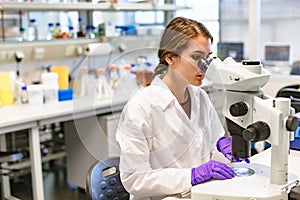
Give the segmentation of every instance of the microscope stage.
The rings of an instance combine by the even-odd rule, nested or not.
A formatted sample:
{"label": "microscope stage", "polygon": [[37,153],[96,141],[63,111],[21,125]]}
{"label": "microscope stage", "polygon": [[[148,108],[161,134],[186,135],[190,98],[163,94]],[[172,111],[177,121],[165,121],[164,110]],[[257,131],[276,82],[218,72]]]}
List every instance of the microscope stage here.
{"label": "microscope stage", "polygon": [[[285,191],[281,191],[282,186],[270,184],[270,167],[268,166],[256,163],[252,163],[248,164],[244,163],[234,163],[233,166],[235,168],[248,168],[253,169],[255,173],[249,176],[237,176],[232,179],[222,180],[214,180],[201,184],[192,187],[191,192],[191,200],[247,200],[251,199],[268,200],[288,200],[288,195]],[[297,180],[299,177],[293,174],[289,174],[288,179],[289,184]]]}

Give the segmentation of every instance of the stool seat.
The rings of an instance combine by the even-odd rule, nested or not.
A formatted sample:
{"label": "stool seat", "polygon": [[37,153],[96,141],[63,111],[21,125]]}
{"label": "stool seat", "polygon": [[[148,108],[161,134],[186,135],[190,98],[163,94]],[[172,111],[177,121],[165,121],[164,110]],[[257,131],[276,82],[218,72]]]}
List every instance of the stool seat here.
{"label": "stool seat", "polygon": [[23,153],[21,152],[16,152],[4,151],[0,151],[0,163],[13,162],[19,160],[23,158]]}

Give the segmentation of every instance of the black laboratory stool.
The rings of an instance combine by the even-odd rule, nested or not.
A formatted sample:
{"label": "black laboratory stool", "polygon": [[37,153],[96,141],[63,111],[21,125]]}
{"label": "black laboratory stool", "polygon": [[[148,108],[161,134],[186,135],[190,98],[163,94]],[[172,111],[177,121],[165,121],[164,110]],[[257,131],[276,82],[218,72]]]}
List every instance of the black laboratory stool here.
{"label": "black laboratory stool", "polygon": [[119,164],[119,157],[110,157],[110,158],[97,162],[91,166],[87,174],[87,178],[86,187],[88,197],[93,200],[117,200],[115,199],[122,200],[129,200],[129,193],[125,189],[122,184],[120,179]]}

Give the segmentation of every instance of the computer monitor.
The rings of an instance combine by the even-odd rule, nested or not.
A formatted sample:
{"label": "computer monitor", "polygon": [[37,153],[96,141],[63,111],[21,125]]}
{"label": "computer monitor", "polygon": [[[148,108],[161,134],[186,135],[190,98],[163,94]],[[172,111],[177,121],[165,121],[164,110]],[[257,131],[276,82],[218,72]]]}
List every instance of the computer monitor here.
{"label": "computer monitor", "polygon": [[223,60],[228,57],[232,57],[236,62],[239,62],[243,60],[244,58],[244,43],[240,42],[219,42],[217,45],[217,56],[222,60]]}
{"label": "computer monitor", "polygon": [[264,56],[263,61],[265,65],[274,66],[289,66],[291,63],[291,53],[292,49],[290,44],[288,43],[265,43],[263,47],[263,54]]}

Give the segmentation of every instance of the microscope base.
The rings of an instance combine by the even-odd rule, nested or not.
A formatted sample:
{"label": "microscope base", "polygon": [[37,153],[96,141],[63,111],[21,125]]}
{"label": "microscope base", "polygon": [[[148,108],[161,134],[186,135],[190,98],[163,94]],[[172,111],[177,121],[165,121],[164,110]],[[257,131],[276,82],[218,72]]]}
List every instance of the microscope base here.
{"label": "microscope base", "polygon": [[[270,184],[270,167],[261,164],[255,163],[245,164],[247,163],[234,163],[233,167],[249,168],[254,170],[255,174],[245,177],[236,177],[232,179],[224,180],[216,180],[210,181],[206,183],[197,185],[191,188],[191,200],[210,200],[214,199],[231,200],[247,200],[251,199],[268,200],[288,200],[288,193],[281,190],[282,186]],[[293,174],[289,174],[288,179],[290,183],[295,182],[299,177]]]}

